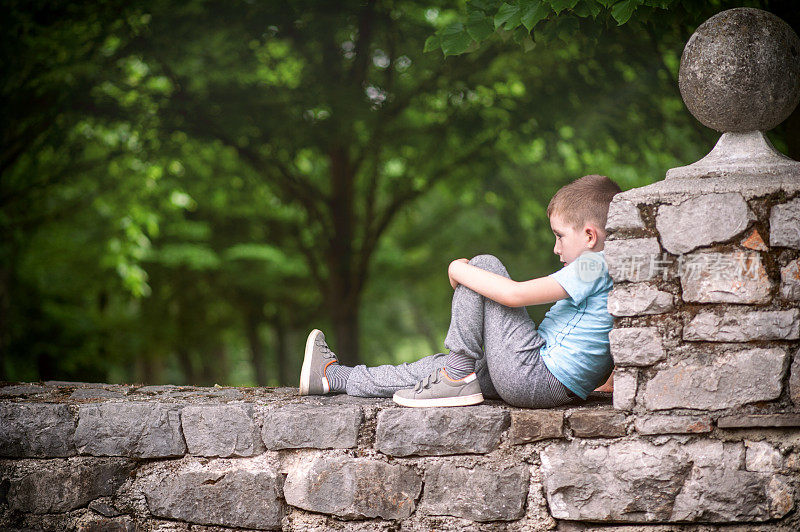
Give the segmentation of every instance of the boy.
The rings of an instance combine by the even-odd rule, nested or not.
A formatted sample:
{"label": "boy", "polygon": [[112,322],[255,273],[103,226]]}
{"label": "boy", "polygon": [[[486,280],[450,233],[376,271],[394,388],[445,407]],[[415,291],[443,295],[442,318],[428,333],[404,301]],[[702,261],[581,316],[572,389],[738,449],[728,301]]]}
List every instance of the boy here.
{"label": "boy", "polygon": [[[605,228],[609,204],[621,187],[605,176],[587,175],[561,188],[550,201],[547,210],[551,228],[556,238],[554,250],[564,266],[551,275],[522,282],[513,281],[500,260],[491,255],[479,255],[470,260],[458,258],[449,265],[448,273],[453,290],[451,323],[444,343],[450,354],[438,353],[409,364],[347,367],[341,365],[326,343],[322,332],[314,328],[307,340],[300,384],[300,395],[340,392],[363,397],[391,397],[399,404],[412,407],[473,405],[483,401],[484,397],[497,398],[517,407],[542,408],[564,405],[577,397],[582,399],[610,377],[613,367],[608,337],[614,321],[607,310],[607,295],[613,285],[604,258]],[[537,329],[524,306],[553,303]]]}

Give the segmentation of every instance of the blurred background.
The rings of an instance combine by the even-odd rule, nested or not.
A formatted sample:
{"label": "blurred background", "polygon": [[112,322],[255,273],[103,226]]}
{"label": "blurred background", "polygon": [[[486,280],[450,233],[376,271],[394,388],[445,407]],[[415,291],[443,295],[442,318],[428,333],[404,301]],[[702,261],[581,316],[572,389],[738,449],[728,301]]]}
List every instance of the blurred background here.
{"label": "blurred background", "polygon": [[[684,44],[698,25],[720,10],[738,6],[761,6],[798,28],[795,3],[664,0],[360,1],[64,1],[2,2],[2,152],[0,182],[0,381],[69,380],[161,384],[296,386],[307,333],[321,328],[332,348],[345,363],[399,363],[444,350],[452,292],[446,272],[451,260],[489,252],[501,258],[516,281],[547,275],[560,268],[545,209],[556,189],[589,172],[608,175],[625,190],[663,180],[666,169],[694,162],[709,151],[720,135],[702,126],[684,109],[676,77]],[[800,160],[798,111],[769,135],[777,149]],[[502,15],[516,9],[538,14],[517,24]],[[527,308],[537,324],[549,307]]]}

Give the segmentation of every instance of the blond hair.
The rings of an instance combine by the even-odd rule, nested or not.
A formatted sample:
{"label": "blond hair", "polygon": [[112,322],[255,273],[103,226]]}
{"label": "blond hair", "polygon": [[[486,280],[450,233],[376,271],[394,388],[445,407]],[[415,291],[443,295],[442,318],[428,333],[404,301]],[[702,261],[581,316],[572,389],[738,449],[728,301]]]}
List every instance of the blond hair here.
{"label": "blond hair", "polygon": [[622,191],[620,187],[613,181],[605,176],[593,174],[584,176],[577,179],[559,189],[550,201],[547,208],[548,218],[556,213],[563,222],[576,230],[581,230],[586,223],[595,223],[600,230],[605,231],[609,206],[613,196]]}

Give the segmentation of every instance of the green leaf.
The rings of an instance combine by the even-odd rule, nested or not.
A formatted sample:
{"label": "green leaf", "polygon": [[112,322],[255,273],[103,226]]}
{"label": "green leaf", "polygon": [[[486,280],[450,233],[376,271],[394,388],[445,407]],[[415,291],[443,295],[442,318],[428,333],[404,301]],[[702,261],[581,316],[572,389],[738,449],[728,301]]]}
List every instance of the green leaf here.
{"label": "green leaf", "polygon": [[155,251],[154,256],[157,261],[169,267],[174,267],[185,266],[193,270],[206,270],[218,268],[220,262],[218,257],[213,250],[203,245],[187,243],[176,243],[174,244],[165,244],[160,249]]}
{"label": "green leaf", "polygon": [[529,0],[521,2],[522,15],[521,20],[522,23],[528,31],[532,30],[536,23],[548,16],[550,12],[550,8],[544,1],[538,0]]}
{"label": "green leaf", "polygon": [[557,38],[565,42],[569,43],[573,36],[579,29],[579,23],[577,18],[573,16],[562,16],[550,20],[539,30],[535,32],[535,40],[538,42],[546,42],[555,40]]}
{"label": "green leaf", "polygon": [[575,14],[581,17],[587,18],[591,15],[595,19],[602,10],[602,5],[596,0],[582,0],[573,10]]}
{"label": "green leaf", "polygon": [[522,44],[523,50],[523,51],[527,53],[535,48],[536,44],[532,38],[532,35],[530,38],[523,40]]}
{"label": "green leaf", "polygon": [[530,40],[530,31],[524,27],[520,26],[514,30],[513,37],[514,42],[521,44],[527,39]]}
{"label": "green leaf", "polygon": [[674,2],[675,4],[675,0],[644,0],[644,5],[651,7],[656,7],[662,9],[669,9]]}
{"label": "green leaf", "polygon": [[563,9],[569,9],[573,8],[577,4],[579,0],[551,0],[549,2],[556,14],[560,13]]}
{"label": "green leaf", "polygon": [[641,4],[641,0],[624,0],[614,5],[611,10],[612,16],[618,23],[618,25],[622,25],[628,21],[637,7]]}
{"label": "green leaf", "polygon": [[450,55],[458,55],[466,51],[473,41],[471,37],[466,31],[460,22],[455,22],[442,30],[440,37],[442,50],[445,56]]}
{"label": "green leaf", "polygon": [[480,42],[489,37],[495,30],[489,20],[478,11],[474,11],[470,13],[466,26],[467,33],[476,41]]}
{"label": "green leaf", "polygon": [[426,53],[433,50],[440,48],[441,46],[440,36],[435,34],[430,36],[426,40],[424,44],[423,53]]}
{"label": "green leaf", "polygon": [[572,16],[567,17],[560,17],[558,20],[558,27],[557,34],[559,39],[566,43],[570,42],[574,36],[579,30],[579,23],[578,19]]}
{"label": "green leaf", "polygon": [[500,2],[488,0],[470,0],[467,4],[468,8],[474,8],[482,11],[486,13],[489,13],[497,9],[497,4]]}
{"label": "green leaf", "polygon": [[280,249],[274,246],[265,244],[244,243],[234,245],[224,251],[224,255],[227,260],[252,260],[276,263],[277,264],[287,261],[288,259],[284,252]]}
{"label": "green leaf", "polygon": [[[519,25],[521,16],[519,5],[512,5],[507,3],[503,3],[495,15],[494,22],[495,29],[499,28],[501,25],[506,24],[506,29],[510,30]],[[516,18],[516,24],[513,22]]]}

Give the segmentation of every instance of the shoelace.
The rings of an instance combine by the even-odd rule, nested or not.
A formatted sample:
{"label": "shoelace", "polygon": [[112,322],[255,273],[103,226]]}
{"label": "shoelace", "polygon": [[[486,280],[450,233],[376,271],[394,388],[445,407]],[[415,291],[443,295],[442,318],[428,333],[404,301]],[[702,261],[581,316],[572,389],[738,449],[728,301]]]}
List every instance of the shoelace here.
{"label": "shoelace", "polygon": [[416,384],[414,391],[417,392],[421,391],[423,389],[427,389],[434,384],[438,383],[440,380],[440,371],[438,370],[433,373],[429,375]]}
{"label": "shoelace", "polygon": [[325,358],[334,359],[337,357],[330,349],[324,341],[320,339],[321,340],[317,340],[316,344],[320,349],[322,354]]}

